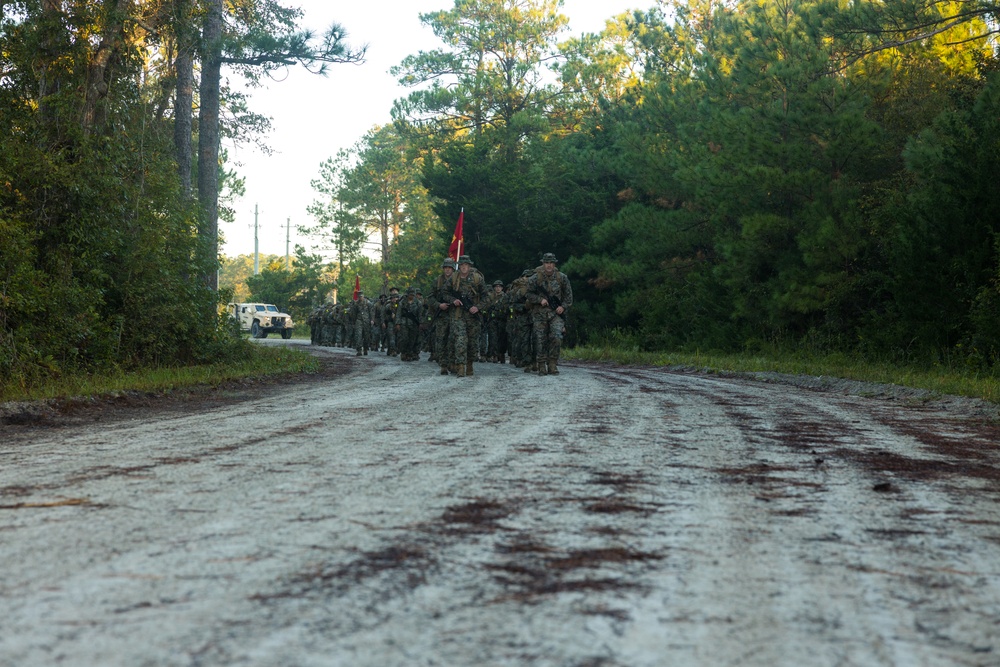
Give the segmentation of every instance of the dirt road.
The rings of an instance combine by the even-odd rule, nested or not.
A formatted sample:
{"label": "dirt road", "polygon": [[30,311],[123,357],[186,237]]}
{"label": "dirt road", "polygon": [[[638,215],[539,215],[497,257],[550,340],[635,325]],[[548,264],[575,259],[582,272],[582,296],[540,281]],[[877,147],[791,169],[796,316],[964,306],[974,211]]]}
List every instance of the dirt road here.
{"label": "dirt road", "polygon": [[997,425],[955,402],[891,400],[694,373],[567,363],[559,377],[529,376],[507,366],[479,364],[474,378],[440,377],[434,365],[325,349],[333,369],[321,378],[287,387],[243,388],[173,405],[127,408],[109,417],[88,409],[61,420],[8,417],[0,460],[0,665],[14,667],[62,665],[471,666],[660,667],[666,665],[928,665],[1000,665],[1000,457]]}

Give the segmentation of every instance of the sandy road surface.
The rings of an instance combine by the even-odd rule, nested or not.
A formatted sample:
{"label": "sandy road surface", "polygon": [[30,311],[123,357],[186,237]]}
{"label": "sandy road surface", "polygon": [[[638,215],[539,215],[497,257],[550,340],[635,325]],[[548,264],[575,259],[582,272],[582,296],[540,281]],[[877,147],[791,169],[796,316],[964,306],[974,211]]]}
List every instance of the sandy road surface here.
{"label": "sandy road surface", "polygon": [[907,403],[698,374],[569,364],[558,378],[529,376],[508,367],[482,364],[470,380],[437,376],[434,365],[327,350],[344,375],[230,401],[198,403],[173,411],[137,409],[123,418],[85,423],[8,426],[0,455],[0,666],[85,665],[421,666],[544,665],[575,667],[693,665],[1000,665],[1000,459],[997,427],[940,402]]}

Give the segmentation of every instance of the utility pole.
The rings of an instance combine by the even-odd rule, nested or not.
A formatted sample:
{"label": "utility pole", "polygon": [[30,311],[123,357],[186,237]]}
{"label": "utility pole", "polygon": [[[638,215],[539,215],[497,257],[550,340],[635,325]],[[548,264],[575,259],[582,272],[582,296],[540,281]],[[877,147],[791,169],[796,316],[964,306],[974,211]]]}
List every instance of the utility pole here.
{"label": "utility pole", "polygon": [[254,234],[254,275],[259,275],[259,254],[258,231],[258,205],[255,204]]}
{"label": "utility pole", "polygon": [[289,252],[290,246],[290,217],[288,217],[286,223],[286,270],[290,272],[291,271],[290,256]]}

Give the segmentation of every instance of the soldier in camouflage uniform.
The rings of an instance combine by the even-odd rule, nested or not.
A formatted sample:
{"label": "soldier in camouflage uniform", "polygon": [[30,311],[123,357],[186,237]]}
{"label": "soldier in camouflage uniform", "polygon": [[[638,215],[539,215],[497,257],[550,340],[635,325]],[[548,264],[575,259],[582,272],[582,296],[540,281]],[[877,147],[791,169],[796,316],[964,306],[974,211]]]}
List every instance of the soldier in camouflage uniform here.
{"label": "soldier in camouflage uniform", "polygon": [[496,280],[493,284],[492,293],[487,310],[486,318],[488,332],[487,336],[488,340],[487,359],[492,362],[504,363],[506,348],[506,325],[508,309],[504,293],[504,286],[502,280]]}
{"label": "soldier in camouflage uniform", "polygon": [[371,343],[371,350],[376,352],[385,349],[383,342],[385,336],[383,316],[384,316],[384,309],[387,299],[386,294],[380,294],[377,299],[372,301],[372,306],[373,322],[370,341]]}
{"label": "soldier in camouflage uniform", "polygon": [[386,304],[383,314],[386,327],[387,337],[387,349],[386,354],[389,356],[395,356],[399,354],[399,348],[397,336],[397,331],[395,326],[398,322],[398,311],[400,303],[398,289],[393,288],[394,292],[390,294],[390,297]]}
{"label": "soldier in camouflage uniform", "polygon": [[539,375],[558,374],[557,364],[565,331],[565,323],[566,311],[573,305],[573,297],[570,282],[565,274],[556,270],[557,259],[553,253],[545,253],[542,258],[542,267],[528,279],[526,301],[531,312],[532,330]]}
{"label": "soldier in camouflage uniform", "polygon": [[532,274],[532,270],[525,270],[519,278],[515,279],[507,293],[507,302],[509,306],[509,315],[508,342],[512,364],[518,367],[524,368],[526,372],[534,369],[534,362],[531,344],[531,327],[530,316],[526,303],[528,280]]}
{"label": "soldier in camouflage uniform", "polygon": [[416,299],[416,290],[411,286],[407,291],[405,298],[399,302],[396,310],[395,327],[396,339],[401,361],[417,361],[419,357],[419,330],[422,313],[422,303]]}
{"label": "soldier in camouflage uniform", "polygon": [[321,324],[320,317],[322,310],[322,306],[316,306],[310,313],[307,319],[307,323],[310,328],[310,341],[311,345],[318,345],[320,340]]}
{"label": "soldier in camouflage uniform", "polygon": [[345,322],[346,317],[345,308],[342,303],[338,303],[333,306],[331,316],[333,333],[331,345],[339,347],[345,346],[347,337]]}
{"label": "soldier in camouflage uniform", "polygon": [[329,314],[331,307],[329,304],[324,304],[317,309],[314,316],[315,324],[315,328],[316,344],[322,346],[329,346]]}
{"label": "soldier in camouflage uniform", "polygon": [[[419,350],[422,352],[431,352],[430,345],[430,333],[433,320],[433,314],[428,309],[426,301],[423,296],[421,288],[417,286],[416,291],[416,297],[421,306],[421,322],[418,332]],[[433,359],[428,360],[433,362]]]}
{"label": "soldier in camouflage uniform", "polygon": [[474,270],[471,259],[466,255],[459,257],[459,270],[451,276],[450,289],[446,297],[450,299],[450,306],[448,310],[450,329],[450,344],[457,375],[461,377],[474,375],[473,363],[477,358],[482,319],[479,307],[483,302],[487,291],[485,281],[481,273]]}
{"label": "soldier in camouflage uniform", "polygon": [[356,356],[367,355],[369,350],[372,327],[374,322],[373,305],[364,295],[363,291],[359,291],[358,299],[350,305],[350,316],[354,329],[354,344],[356,351]]}
{"label": "soldier in camouflage uniform", "polygon": [[452,370],[450,357],[448,353],[449,323],[448,310],[451,308],[448,293],[455,266],[451,257],[444,259],[442,263],[442,274],[438,276],[428,292],[425,302],[428,312],[428,317],[432,318],[431,330],[432,346],[431,355],[438,363],[440,367],[440,374],[447,375]]}

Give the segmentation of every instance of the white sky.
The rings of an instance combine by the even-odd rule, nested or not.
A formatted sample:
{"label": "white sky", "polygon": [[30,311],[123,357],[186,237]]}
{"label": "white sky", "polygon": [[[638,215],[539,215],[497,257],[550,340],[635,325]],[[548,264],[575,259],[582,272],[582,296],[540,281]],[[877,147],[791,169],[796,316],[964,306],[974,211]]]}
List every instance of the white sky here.
{"label": "white sky", "polygon": [[[301,6],[305,12],[301,25],[321,33],[334,21],[346,27],[351,44],[369,44],[365,65],[332,65],[326,77],[310,74],[302,69],[289,69],[284,79],[251,91],[251,109],[272,118],[273,129],[265,141],[275,152],[270,157],[249,146],[237,150],[229,146],[230,160],[240,163],[236,170],[246,178],[246,196],[234,203],[236,222],[219,224],[226,241],[220,251],[230,257],[254,252],[254,207],[258,206],[258,242],[260,254],[284,255],[286,246],[286,220],[291,219],[291,250],[297,243],[316,253],[311,240],[297,236],[296,225],[313,224],[305,209],[318,196],[309,183],[318,176],[320,164],[343,148],[352,147],[371,127],[389,122],[393,100],[406,96],[410,90],[399,86],[387,70],[410,55],[444,46],[429,29],[420,24],[418,14],[452,8],[452,0],[372,0],[357,2],[339,2],[328,0],[294,0],[288,4]],[[599,32],[610,17],[635,8],[649,8],[655,0],[565,0],[561,11],[571,20],[563,38],[587,32]]]}

